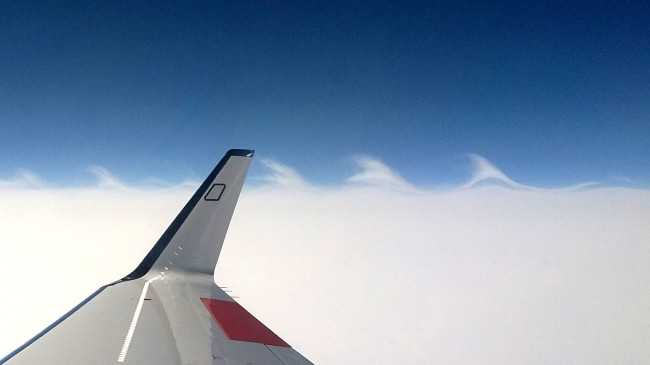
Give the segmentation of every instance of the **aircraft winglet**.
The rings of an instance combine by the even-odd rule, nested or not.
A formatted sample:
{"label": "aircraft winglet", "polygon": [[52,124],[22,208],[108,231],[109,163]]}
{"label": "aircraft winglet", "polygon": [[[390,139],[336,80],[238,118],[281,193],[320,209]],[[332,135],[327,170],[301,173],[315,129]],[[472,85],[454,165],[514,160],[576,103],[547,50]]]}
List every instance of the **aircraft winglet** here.
{"label": "aircraft winglet", "polygon": [[174,220],[136,269],[121,280],[131,280],[143,277],[149,273],[156,275],[162,272],[178,270],[208,274],[213,274],[229,224],[245,179],[254,151],[241,149],[233,149],[228,151]]}

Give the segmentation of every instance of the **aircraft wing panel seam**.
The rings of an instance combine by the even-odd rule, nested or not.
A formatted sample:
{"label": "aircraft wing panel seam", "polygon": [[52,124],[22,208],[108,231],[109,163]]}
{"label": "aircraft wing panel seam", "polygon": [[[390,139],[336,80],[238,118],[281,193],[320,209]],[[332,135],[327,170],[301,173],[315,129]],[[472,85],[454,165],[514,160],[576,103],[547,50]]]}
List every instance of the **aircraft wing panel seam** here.
{"label": "aircraft wing panel seam", "polygon": [[150,283],[160,278],[160,276],[157,276],[146,281],[144,285],[139,299],[131,322],[129,327],[121,350],[116,361],[121,363],[125,361],[137,324],[142,308]]}

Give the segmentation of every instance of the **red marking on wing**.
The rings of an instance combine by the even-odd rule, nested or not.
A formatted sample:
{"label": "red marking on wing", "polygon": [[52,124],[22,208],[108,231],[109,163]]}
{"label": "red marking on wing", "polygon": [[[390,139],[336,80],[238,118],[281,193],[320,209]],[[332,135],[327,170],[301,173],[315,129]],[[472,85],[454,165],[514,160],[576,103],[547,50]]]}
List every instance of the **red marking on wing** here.
{"label": "red marking on wing", "polygon": [[236,302],[225,301],[205,298],[200,298],[212,316],[229,339],[243,341],[252,342],[285,347],[290,347],[289,345]]}

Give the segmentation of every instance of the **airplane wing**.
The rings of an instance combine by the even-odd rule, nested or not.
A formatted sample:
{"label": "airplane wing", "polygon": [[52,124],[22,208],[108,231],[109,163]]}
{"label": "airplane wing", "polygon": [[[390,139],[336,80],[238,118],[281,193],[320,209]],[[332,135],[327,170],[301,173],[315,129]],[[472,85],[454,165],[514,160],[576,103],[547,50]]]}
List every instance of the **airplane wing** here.
{"label": "airplane wing", "polygon": [[229,150],[135,270],[122,279],[101,287],[81,303],[25,344],[1,360],[0,364],[63,364],[67,365],[110,364],[194,364],[312,364],[248,312],[215,284],[213,275],[220,251],[254,151],[250,150]]}

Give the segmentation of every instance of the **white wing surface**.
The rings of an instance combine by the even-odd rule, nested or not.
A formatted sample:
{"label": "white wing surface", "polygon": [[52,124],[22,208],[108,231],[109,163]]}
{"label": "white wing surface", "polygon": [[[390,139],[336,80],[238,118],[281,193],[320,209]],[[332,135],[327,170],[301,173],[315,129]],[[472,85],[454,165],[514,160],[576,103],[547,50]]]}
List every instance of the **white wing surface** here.
{"label": "white wing surface", "polygon": [[253,150],[229,150],[140,264],[134,271],[122,279],[102,287],[56,322],[6,357],[0,360],[0,364],[60,364],[71,365],[104,364],[178,364],[189,365],[220,364],[312,364],[245,310],[214,283],[214,269],[253,154]]}

